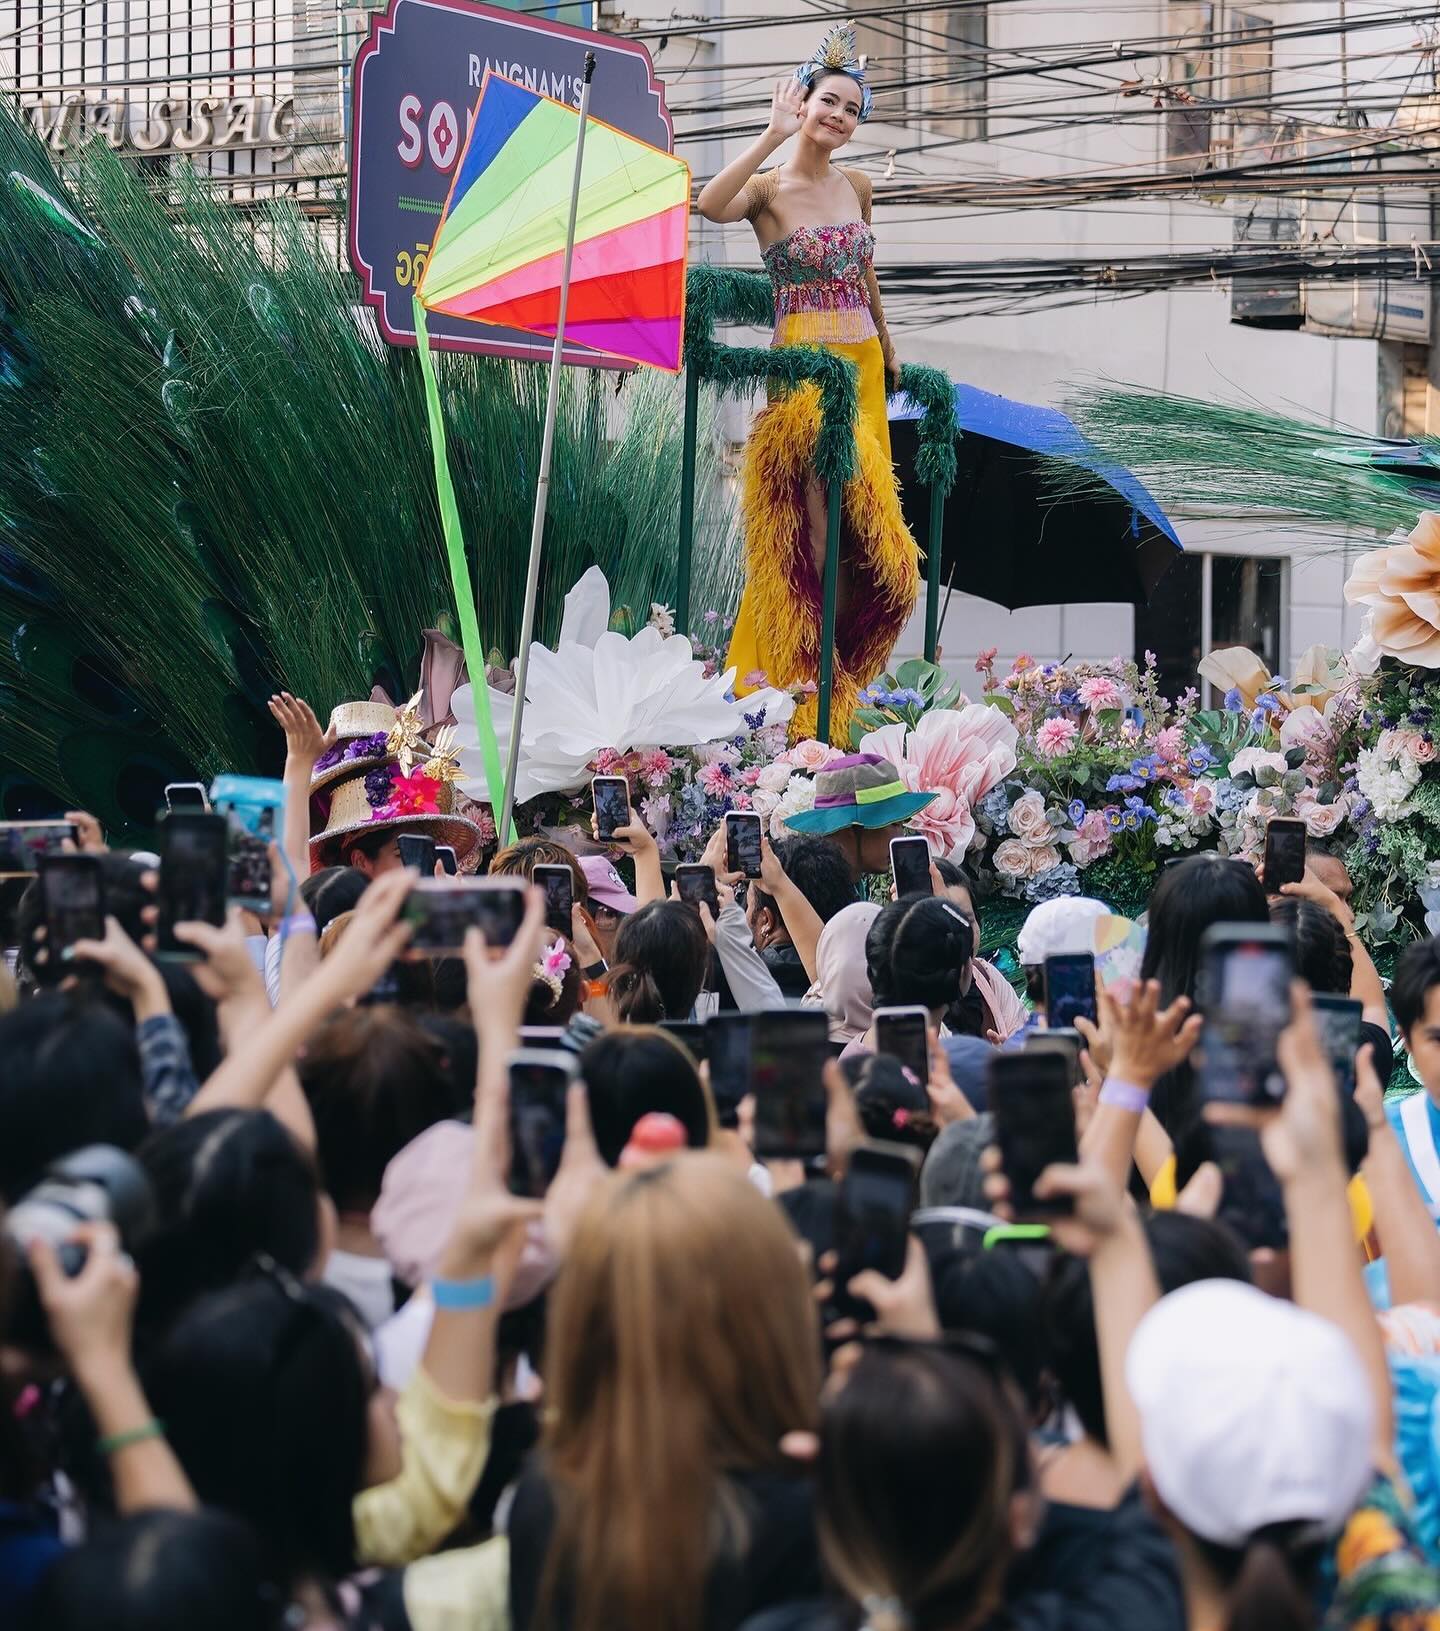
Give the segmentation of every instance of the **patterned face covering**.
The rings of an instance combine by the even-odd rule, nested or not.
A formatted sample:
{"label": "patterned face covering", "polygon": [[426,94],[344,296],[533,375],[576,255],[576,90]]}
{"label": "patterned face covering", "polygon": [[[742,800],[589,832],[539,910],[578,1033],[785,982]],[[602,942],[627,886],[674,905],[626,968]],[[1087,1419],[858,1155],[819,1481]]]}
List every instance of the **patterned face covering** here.
{"label": "patterned face covering", "polygon": [[854,79],[861,93],[860,123],[869,119],[872,109],[872,98],[858,54],[855,30],[852,24],[834,26],[827,34],[811,58],[796,68],[794,77],[808,92],[823,75],[840,72]]}

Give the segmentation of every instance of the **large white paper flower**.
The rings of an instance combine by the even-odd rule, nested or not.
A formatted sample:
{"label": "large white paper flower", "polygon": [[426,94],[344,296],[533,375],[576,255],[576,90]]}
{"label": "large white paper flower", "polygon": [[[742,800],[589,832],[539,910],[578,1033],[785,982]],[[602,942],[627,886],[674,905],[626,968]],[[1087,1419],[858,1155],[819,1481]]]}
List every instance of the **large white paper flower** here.
{"label": "large white paper flower", "polygon": [[[667,636],[649,625],[630,638],[608,631],[611,598],[608,583],[599,567],[591,567],[567,596],[559,644],[554,652],[537,642],[531,646],[515,798],[518,804],[545,792],[573,791],[585,783],[589,763],[606,747],[624,753],[635,749],[694,746],[746,733],[745,717],[764,709],[767,724],[784,723],[793,714],[794,700],[786,693],[766,689],[736,701],[727,699],[735,670],[707,678],[686,636]],[[481,751],[471,685],[457,688],[451,703],[457,719],[463,791],[474,800],[491,802]],[[509,742],[514,698],[489,687],[489,700],[503,765]]]}

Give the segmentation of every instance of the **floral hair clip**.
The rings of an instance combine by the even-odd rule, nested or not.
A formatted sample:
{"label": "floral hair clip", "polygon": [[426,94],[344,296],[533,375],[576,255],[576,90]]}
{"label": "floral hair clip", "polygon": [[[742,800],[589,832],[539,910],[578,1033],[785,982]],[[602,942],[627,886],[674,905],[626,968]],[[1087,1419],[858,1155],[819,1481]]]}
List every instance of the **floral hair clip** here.
{"label": "floral hair clip", "polygon": [[563,991],[564,978],[572,966],[572,959],[559,940],[548,946],[540,959],[534,964],[533,971],[534,980],[548,987],[551,993],[551,1003],[558,1001]]}

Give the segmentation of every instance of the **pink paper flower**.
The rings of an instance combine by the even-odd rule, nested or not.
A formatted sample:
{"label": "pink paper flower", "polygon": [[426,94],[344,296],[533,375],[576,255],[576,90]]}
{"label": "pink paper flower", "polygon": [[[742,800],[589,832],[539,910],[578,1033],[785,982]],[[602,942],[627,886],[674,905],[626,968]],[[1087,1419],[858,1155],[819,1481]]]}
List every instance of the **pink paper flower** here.
{"label": "pink paper flower", "polygon": [[1054,717],[1045,720],[1036,732],[1035,745],[1037,753],[1046,758],[1063,757],[1072,750],[1079,736],[1079,729],[1073,720],[1061,717]]}
{"label": "pink paper flower", "polygon": [[1102,811],[1089,811],[1081,823],[1076,838],[1068,844],[1070,858],[1077,867],[1084,867],[1108,854],[1111,847],[1111,839]]}
{"label": "pink paper flower", "polygon": [[1092,710],[1100,710],[1118,708],[1122,703],[1121,692],[1111,679],[1101,676],[1093,676],[1082,681],[1078,688],[1078,699],[1082,706]]}
{"label": "pink paper flower", "polygon": [[729,767],[720,761],[702,766],[697,779],[704,790],[713,796],[723,796],[732,790],[732,782]]}
{"label": "pink paper flower", "polygon": [[656,788],[663,786],[675,769],[675,761],[662,749],[656,749],[642,755],[640,766],[640,773],[649,787]]}
{"label": "pink paper flower", "polygon": [[977,672],[985,672],[992,666],[998,654],[998,646],[991,646],[980,651],[977,655],[974,666]]}
{"label": "pink paper flower", "polygon": [[812,774],[824,769],[836,758],[842,756],[836,748],[814,739],[805,739],[794,744],[782,758],[796,769]]}
{"label": "pink paper flower", "polygon": [[879,755],[892,763],[907,789],[935,793],[933,801],[910,819],[910,829],[927,838],[933,853],[960,860],[976,836],[972,807],[1015,767],[1018,734],[1012,722],[998,709],[986,704],[968,704],[963,708],[928,712],[912,731],[898,722],[865,735],[857,746],[859,752]]}
{"label": "pink paper flower", "polygon": [[747,791],[737,790],[733,795],[733,809],[740,811],[749,811],[752,807],[752,801],[751,796]]}
{"label": "pink paper flower", "polygon": [[601,775],[612,775],[623,772],[624,756],[611,746],[600,750],[593,761],[595,773]]}
{"label": "pink paper flower", "polygon": [[1171,725],[1158,732],[1154,740],[1154,753],[1166,762],[1172,762],[1182,757],[1184,750],[1184,731],[1179,725]]}

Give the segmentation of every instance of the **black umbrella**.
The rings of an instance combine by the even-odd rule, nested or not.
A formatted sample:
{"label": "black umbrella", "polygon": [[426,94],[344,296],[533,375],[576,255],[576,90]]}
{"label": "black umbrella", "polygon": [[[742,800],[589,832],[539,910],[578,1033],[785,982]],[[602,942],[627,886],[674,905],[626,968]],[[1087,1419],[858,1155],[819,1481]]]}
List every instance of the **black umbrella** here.
{"label": "black umbrella", "polygon": [[[944,505],[940,582],[1006,607],[1103,602],[1145,603],[1183,546],[1157,502],[1130,471],[1105,461],[1069,418],[1057,410],[1017,402],[965,385],[955,386],[955,413],[962,433],[957,445],[958,478]],[[914,476],[920,409],[901,395],[891,408],[892,447],[906,520],[922,548],[929,532],[930,495]],[[1046,466],[1057,459],[1082,467],[1098,478],[1071,497],[1046,477]]]}

